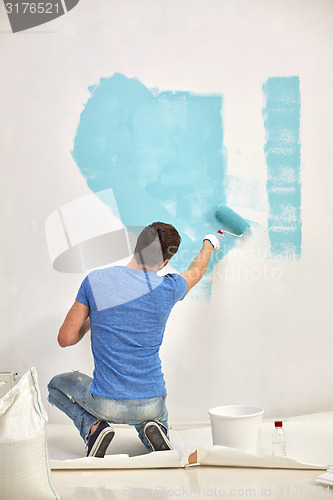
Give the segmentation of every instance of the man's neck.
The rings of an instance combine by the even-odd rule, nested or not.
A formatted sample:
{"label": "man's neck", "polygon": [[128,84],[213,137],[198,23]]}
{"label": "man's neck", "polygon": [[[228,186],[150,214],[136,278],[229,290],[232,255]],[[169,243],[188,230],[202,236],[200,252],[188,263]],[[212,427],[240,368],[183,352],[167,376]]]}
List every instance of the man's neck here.
{"label": "man's neck", "polygon": [[125,267],[131,268],[132,269],[144,271],[148,271],[150,270],[155,272],[156,274],[158,270],[157,266],[153,267],[145,266],[138,264],[138,263],[133,255],[131,260]]}

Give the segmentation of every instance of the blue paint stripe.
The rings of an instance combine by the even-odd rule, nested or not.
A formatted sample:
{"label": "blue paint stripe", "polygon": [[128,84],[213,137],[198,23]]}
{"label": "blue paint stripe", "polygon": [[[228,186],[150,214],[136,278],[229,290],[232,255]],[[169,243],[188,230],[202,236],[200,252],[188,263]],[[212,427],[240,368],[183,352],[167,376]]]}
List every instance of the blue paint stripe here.
{"label": "blue paint stripe", "polygon": [[268,229],[271,255],[278,256],[299,258],[301,255],[302,235],[301,206],[301,179],[300,175],[301,159],[300,136],[300,113],[301,105],[299,77],[270,77],[263,86],[263,91],[265,98],[265,106],[263,111],[266,134],[265,153],[267,169],[267,191],[269,206]]}

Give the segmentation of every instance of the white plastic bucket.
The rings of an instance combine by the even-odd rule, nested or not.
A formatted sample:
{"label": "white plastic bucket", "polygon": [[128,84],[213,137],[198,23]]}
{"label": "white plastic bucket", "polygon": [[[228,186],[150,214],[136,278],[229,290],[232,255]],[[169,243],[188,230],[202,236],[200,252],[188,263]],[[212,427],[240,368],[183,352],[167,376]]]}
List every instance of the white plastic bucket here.
{"label": "white plastic bucket", "polygon": [[257,453],[261,426],[262,422],[262,416],[264,411],[261,407],[242,405],[231,405],[227,406],[216,407],[209,410],[212,430],[213,445],[219,445],[236,448],[251,453]]}

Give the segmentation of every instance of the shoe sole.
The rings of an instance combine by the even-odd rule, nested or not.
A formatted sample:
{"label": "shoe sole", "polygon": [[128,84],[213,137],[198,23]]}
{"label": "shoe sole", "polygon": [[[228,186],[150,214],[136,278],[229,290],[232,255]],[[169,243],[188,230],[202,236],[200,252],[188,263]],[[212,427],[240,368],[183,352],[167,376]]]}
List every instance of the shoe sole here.
{"label": "shoe sole", "polygon": [[159,425],[154,422],[145,425],[144,432],[154,451],[164,451],[173,450],[170,442],[167,437],[159,426]]}
{"label": "shoe sole", "polygon": [[115,434],[115,432],[110,428],[104,428],[100,433],[90,451],[89,455],[86,456],[91,457],[96,457],[103,458],[107,449]]}

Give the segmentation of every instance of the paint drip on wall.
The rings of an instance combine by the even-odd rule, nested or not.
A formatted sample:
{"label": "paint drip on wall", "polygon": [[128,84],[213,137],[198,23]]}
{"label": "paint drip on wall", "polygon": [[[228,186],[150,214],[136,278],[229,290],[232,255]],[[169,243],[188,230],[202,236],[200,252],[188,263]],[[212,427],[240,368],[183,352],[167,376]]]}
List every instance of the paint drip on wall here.
{"label": "paint drip on wall", "polygon": [[[179,251],[172,261],[173,267],[180,272],[186,269],[201,247],[203,236],[208,232],[216,231],[220,227],[214,213],[219,204],[226,202],[225,184],[226,166],[226,156],[223,144],[223,130],[221,113],[222,97],[214,95],[195,95],[189,92],[150,90],[137,80],[128,78],[120,74],[116,74],[109,78],[101,78],[99,84],[89,88],[91,95],[82,112],[74,143],[73,157],[87,181],[89,187],[98,197],[98,191],[112,187],[121,219],[125,226],[144,226],[158,220],[175,225],[182,237],[182,243]],[[207,275],[214,266],[236,243],[230,238],[225,242],[223,251],[213,254]],[[210,277],[205,285],[209,288]]]}
{"label": "paint drip on wall", "polygon": [[300,148],[300,105],[301,107],[299,79],[296,75],[292,77],[270,77],[263,86],[263,90],[265,98],[265,106],[263,111],[266,134],[265,152],[267,168],[267,189],[269,208],[268,230],[270,242],[270,251],[273,256],[300,258],[301,254],[302,232],[301,209]]}

